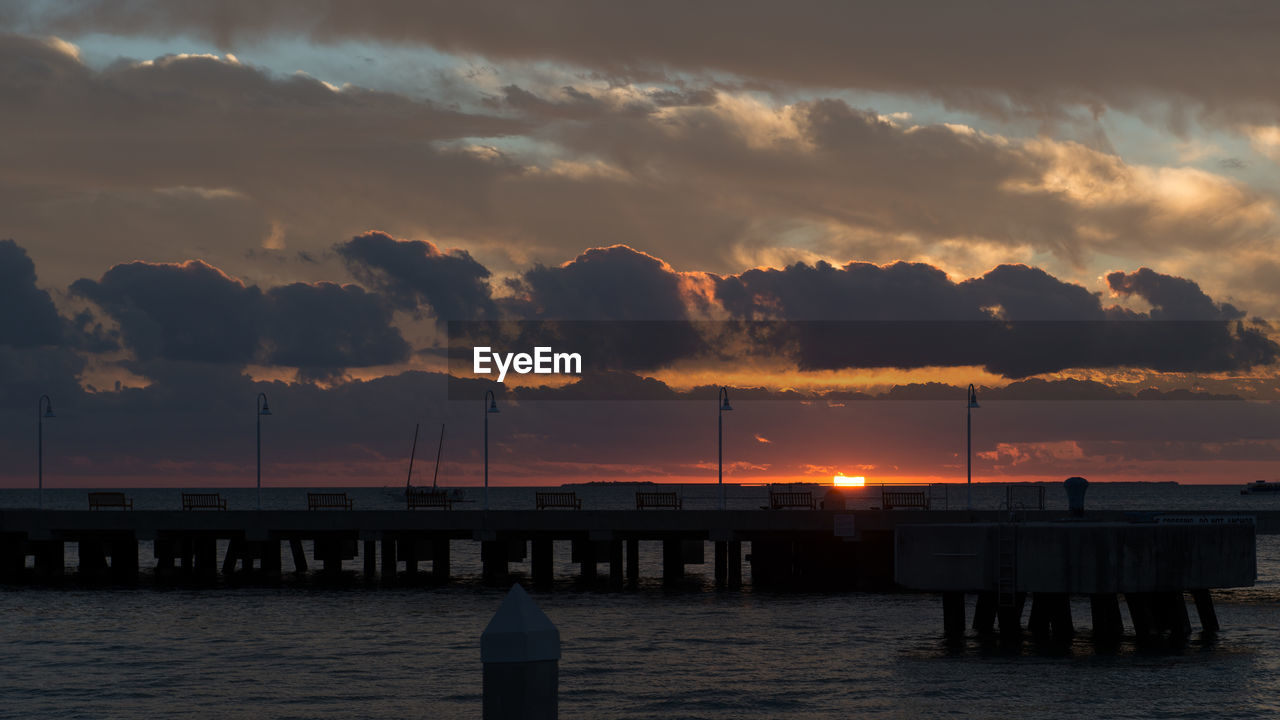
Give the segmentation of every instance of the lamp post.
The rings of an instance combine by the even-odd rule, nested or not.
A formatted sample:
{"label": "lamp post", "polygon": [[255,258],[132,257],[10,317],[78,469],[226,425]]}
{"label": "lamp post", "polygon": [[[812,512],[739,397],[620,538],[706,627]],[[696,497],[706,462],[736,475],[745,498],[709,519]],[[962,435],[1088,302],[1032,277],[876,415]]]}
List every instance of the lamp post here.
{"label": "lamp post", "polygon": [[266,394],[260,392],[257,397],[256,402],[257,438],[257,509],[262,511],[261,480],[261,416],[268,416],[272,414],[269,407]]}
{"label": "lamp post", "polygon": [[972,510],[971,497],[972,471],[972,453],[971,449],[972,443],[972,409],[976,409],[980,407],[977,401],[975,388],[973,384],[969,384],[968,389],[967,416],[967,492],[966,510]]}
{"label": "lamp post", "polygon": [[722,386],[718,393],[718,482],[719,510],[726,510],[726,503],[723,482],[723,412],[732,410],[727,393],[727,388]]}
{"label": "lamp post", "polygon": [[38,498],[39,509],[43,509],[43,419],[47,417],[51,418],[55,417],[52,408],[51,400],[48,395],[41,395],[38,401]]}
{"label": "lamp post", "polygon": [[496,404],[496,397],[493,390],[487,390],[485,394],[484,433],[484,480],[483,509],[487,511],[489,507],[488,489],[489,483],[488,438],[488,414],[498,414],[499,410]]}

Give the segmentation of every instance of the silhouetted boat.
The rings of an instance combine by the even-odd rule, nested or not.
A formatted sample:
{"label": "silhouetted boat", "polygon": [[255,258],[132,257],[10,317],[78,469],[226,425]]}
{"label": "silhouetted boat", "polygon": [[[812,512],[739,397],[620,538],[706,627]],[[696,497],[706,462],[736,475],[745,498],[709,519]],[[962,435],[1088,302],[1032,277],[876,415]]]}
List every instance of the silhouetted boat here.
{"label": "silhouetted boat", "polygon": [[1258,493],[1265,493],[1280,492],[1280,482],[1272,481],[1274,482],[1259,480],[1252,483],[1248,484],[1241,488],[1240,493],[1243,495]]}

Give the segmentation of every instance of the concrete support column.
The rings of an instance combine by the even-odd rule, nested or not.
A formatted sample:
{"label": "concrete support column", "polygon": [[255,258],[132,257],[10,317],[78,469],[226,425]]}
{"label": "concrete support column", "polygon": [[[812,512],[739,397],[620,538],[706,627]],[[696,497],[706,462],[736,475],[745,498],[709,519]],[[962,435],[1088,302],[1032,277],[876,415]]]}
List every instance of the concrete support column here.
{"label": "concrete support column", "polygon": [[156,577],[167,577],[173,574],[175,557],[175,543],[172,538],[164,535],[158,535],[153,542],[153,553],[156,559]]}
{"label": "concrete support column", "polygon": [[578,541],[579,549],[580,575],[583,580],[594,580],[597,576],[597,543],[589,539]]}
{"label": "concrete support column", "polygon": [[305,573],[308,569],[308,565],[301,539],[295,538],[291,538],[289,541],[292,558],[297,573]]}
{"label": "concrete support column", "polygon": [[1219,631],[1220,627],[1212,598],[1208,589],[1190,591],[1195,602],[1202,630],[1206,633],[1215,633]]}
{"label": "concrete support column", "polygon": [[995,592],[989,591],[984,591],[977,594],[972,625],[973,629],[982,634],[987,634],[994,631],[997,609],[997,597]]}
{"label": "concrete support column", "polygon": [[1052,593],[1052,610],[1051,619],[1053,636],[1055,640],[1062,641],[1068,640],[1074,636],[1075,632],[1070,609],[1070,596],[1065,593]]}
{"label": "concrete support column", "polygon": [[714,578],[716,585],[721,586],[727,583],[728,556],[727,547],[727,541],[716,541],[714,544]]}
{"label": "concrete support column", "polygon": [[210,580],[216,579],[218,570],[217,559],[217,539],[212,537],[199,537],[193,541],[196,570],[197,575],[203,579]]}
{"label": "concrete support column", "polygon": [[626,542],[626,572],[628,584],[633,587],[637,587],[639,580],[639,539],[628,539]]}
{"label": "concrete support column", "polygon": [[1021,622],[1026,600],[1026,593],[1016,593],[1013,607],[997,607],[997,618],[1002,639],[1009,640],[1014,640],[1020,637],[1022,628]]}
{"label": "concrete support column", "polygon": [[322,572],[328,575],[338,575],[342,572],[343,550],[342,545],[343,541],[338,538],[328,537],[322,537],[313,539],[315,557],[322,563]]}
{"label": "concrete support column", "polygon": [[25,566],[25,556],[23,552],[21,536],[14,534],[0,535],[0,581],[9,582],[16,582],[21,579]]}
{"label": "concrete support column", "polygon": [[1120,610],[1118,596],[1113,593],[1103,593],[1090,595],[1091,614],[1094,639],[1110,642],[1118,641],[1123,635],[1124,627]]}
{"label": "concrete support column", "polygon": [[418,570],[417,538],[410,537],[401,540],[399,544],[399,555],[405,564],[405,573],[411,579],[415,577]]}
{"label": "concrete support column", "polygon": [[[243,552],[243,541],[235,538],[228,541],[226,555],[222,567],[222,572],[224,576],[229,576],[233,574],[237,560],[240,558]],[[248,564],[251,564],[251,559]]]}
{"label": "concrete support column", "polygon": [[1173,639],[1185,639],[1191,634],[1191,627],[1183,591],[1167,591],[1158,593],[1155,599],[1157,623],[1160,630],[1168,630]]}
{"label": "concrete support column", "polygon": [[550,587],[554,582],[554,541],[549,538],[536,538],[531,541],[532,547],[531,571],[534,583],[541,587]]}
{"label": "concrete support column", "polygon": [[487,583],[505,583],[509,574],[507,544],[505,540],[496,540],[492,541],[482,541],[481,547],[482,571],[483,581]]}
{"label": "concrete support column", "polygon": [[35,564],[36,574],[43,579],[59,579],[65,574],[65,550],[63,541],[57,540],[49,540],[33,543],[35,551]]}
{"label": "concrete support column", "polygon": [[943,592],[943,613],[944,635],[950,639],[962,638],[965,631],[965,594],[961,592]]}
{"label": "concrete support column", "polygon": [[624,584],[623,561],[624,549],[622,540],[612,540],[609,544],[610,586],[615,589],[621,588]]}
{"label": "concrete support column", "polygon": [[682,580],[684,575],[683,552],[682,541],[678,539],[664,539],[663,544],[663,581],[668,584]]}
{"label": "concrete support column", "polygon": [[1036,635],[1043,638],[1051,633],[1055,640],[1064,641],[1074,636],[1074,627],[1070,612],[1070,598],[1066,593],[1035,593],[1028,628]]}
{"label": "concrete support column", "polygon": [[81,536],[77,543],[77,573],[84,578],[100,578],[106,575],[108,569],[108,565],[105,544],[101,538]]}
{"label": "concrete support column", "polygon": [[377,567],[378,563],[377,548],[377,541],[373,539],[367,539],[363,541],[363,574],[366,584],[371,584],[376,582],[377,578]]}
{"label": "concrete support column", "polygon": [[449,582],[451,571],[450,539],[446,537],[439,537],[432,540],[432,581],[442,584]]}
{"label": "concrete support column", "polygon": [[111,574],[114,581],[122,583],[135,583],[138,579],[139,568],[138,551],[138,543],[135,537],[131,534],[130,535],[113,538],[110,544],[111,562]]}
{"label": "concrete support column", "polygon": [[398,542],[394,537],[388,534],[384,534],[381,541],[381,582],[386,585],[391,585],[396,582],[398,573],[397,548]]}
{"label": "concrete support column", "polygon": [[1126,593],[1124,597],[1137,638],[1143,640],[1158,632],[1149,593]]}
{"label": "concrete support column", "polygon": [[727,582],[730,587],[740,587],[742,583],[742,545],[741,541],[734,541],[730,540],[727,545]]}
{"label": "concrete support column", "polygon": [[64,543],[60,540],[47,540],[32,543],[35,551],[35,568],[37,576],[43,579],[59,579],[63,577],[65,570]]}
{"label": "concrete support column", "polygon": [[263,576],[268,579],[279,580],[282,574],[281,542],[275,538],[259,542],[260,552],[260,563]]}

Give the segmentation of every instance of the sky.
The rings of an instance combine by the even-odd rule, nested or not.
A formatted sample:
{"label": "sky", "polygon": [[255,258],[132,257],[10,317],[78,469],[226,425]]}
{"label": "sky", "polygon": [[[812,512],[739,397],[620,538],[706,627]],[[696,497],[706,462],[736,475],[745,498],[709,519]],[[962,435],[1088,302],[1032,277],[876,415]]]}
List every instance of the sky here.
{"label": "sky", "polygon": [[[254,480],[256,424],[262,420],[264,483],[285,485],[396,485],[405,482],[415,424],[431,439],[446,426],[441,482],[472,486],[482,479],[484,393],[494,389],[501,412],[489,416],[491,481],[510,485],[615,480],[715,482],[718,423],[723,419],[726,479],[736,482],[828,481],[836,472],[889,483],[965,481],[967,385],[978,387],[971,449],[975,481],[1159,481],[1240,483],[1275,478],[1279,456],[1280,98],[1274,91],[1277,7],[1263,2],[889,3],[559,3],[306,0],[0,2],[0,487],[32,486],[41,424],[47,486],[243,486]],[[563,349],[585,355],[585,376],[476,377],[459,358],[481,339],[515,353],[548,330]],[[271,417],[248,414],[259,392],[270,397]],[[49,395],[56,417],[37,420],[37,399]],[[719,414],[718,387],[727,386],[734,410]]]}

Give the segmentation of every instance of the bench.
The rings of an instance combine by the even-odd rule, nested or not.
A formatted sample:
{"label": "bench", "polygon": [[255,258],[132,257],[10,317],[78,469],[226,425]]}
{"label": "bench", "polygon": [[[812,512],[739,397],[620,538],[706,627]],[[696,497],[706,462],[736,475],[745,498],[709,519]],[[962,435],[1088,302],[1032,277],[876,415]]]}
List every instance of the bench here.
{"label": "bench", "polygon": [[182,495],[182,506],[184,511],[191,510],[203,509],[226,510],[227,506],[226,500],[222,499],[219,493],[188,493],[184,492]]}
{"label": "bench", "polygon": [[895,490],[883,489],[881,507],[886,510],[898,508],[908,508],[929,509],[931,504],[928,492],[923,490]]}
{"label": "bench", "polygon": [[761,509],[774,509],[797,508],[816,509],[816,504],[813,497],[812,491],[778,490],[770,489],[769,506]]}
{"label": "bench", "polygon": [[88,495],[89,506],[91,510],[96,510],[106,508],[116,508],[132,510],[133,506],[132,500],[126,497],[125,493],[121,492],[90,492]]}
{"label": "bench", "polygon": [[641,491],[636,493],[636,509],[641,510],[648,508],[657,508],[682,509],[682,500],[676,492],[647,492]]}
{"label": "bench", "polygon": [[341,509],[348,510],[352,509],[354,500],[348,498],[346,492],[336,493],[313,493],[309,492],[307,495],[308,499],[308,510],[327,509]]}
{"label": "bench", "polygon": [[575,492],[538,492],[536,495],[536,509],[540,510],[550,508],[581,509],[582,501],[578,499]]}
{"label": "bench", "polygon": [[451,509],[452,501],[447,491],[443,490],[419,489],[411,489],[406,492],[407,505],[410,510],[418,508],[436,508]]}

